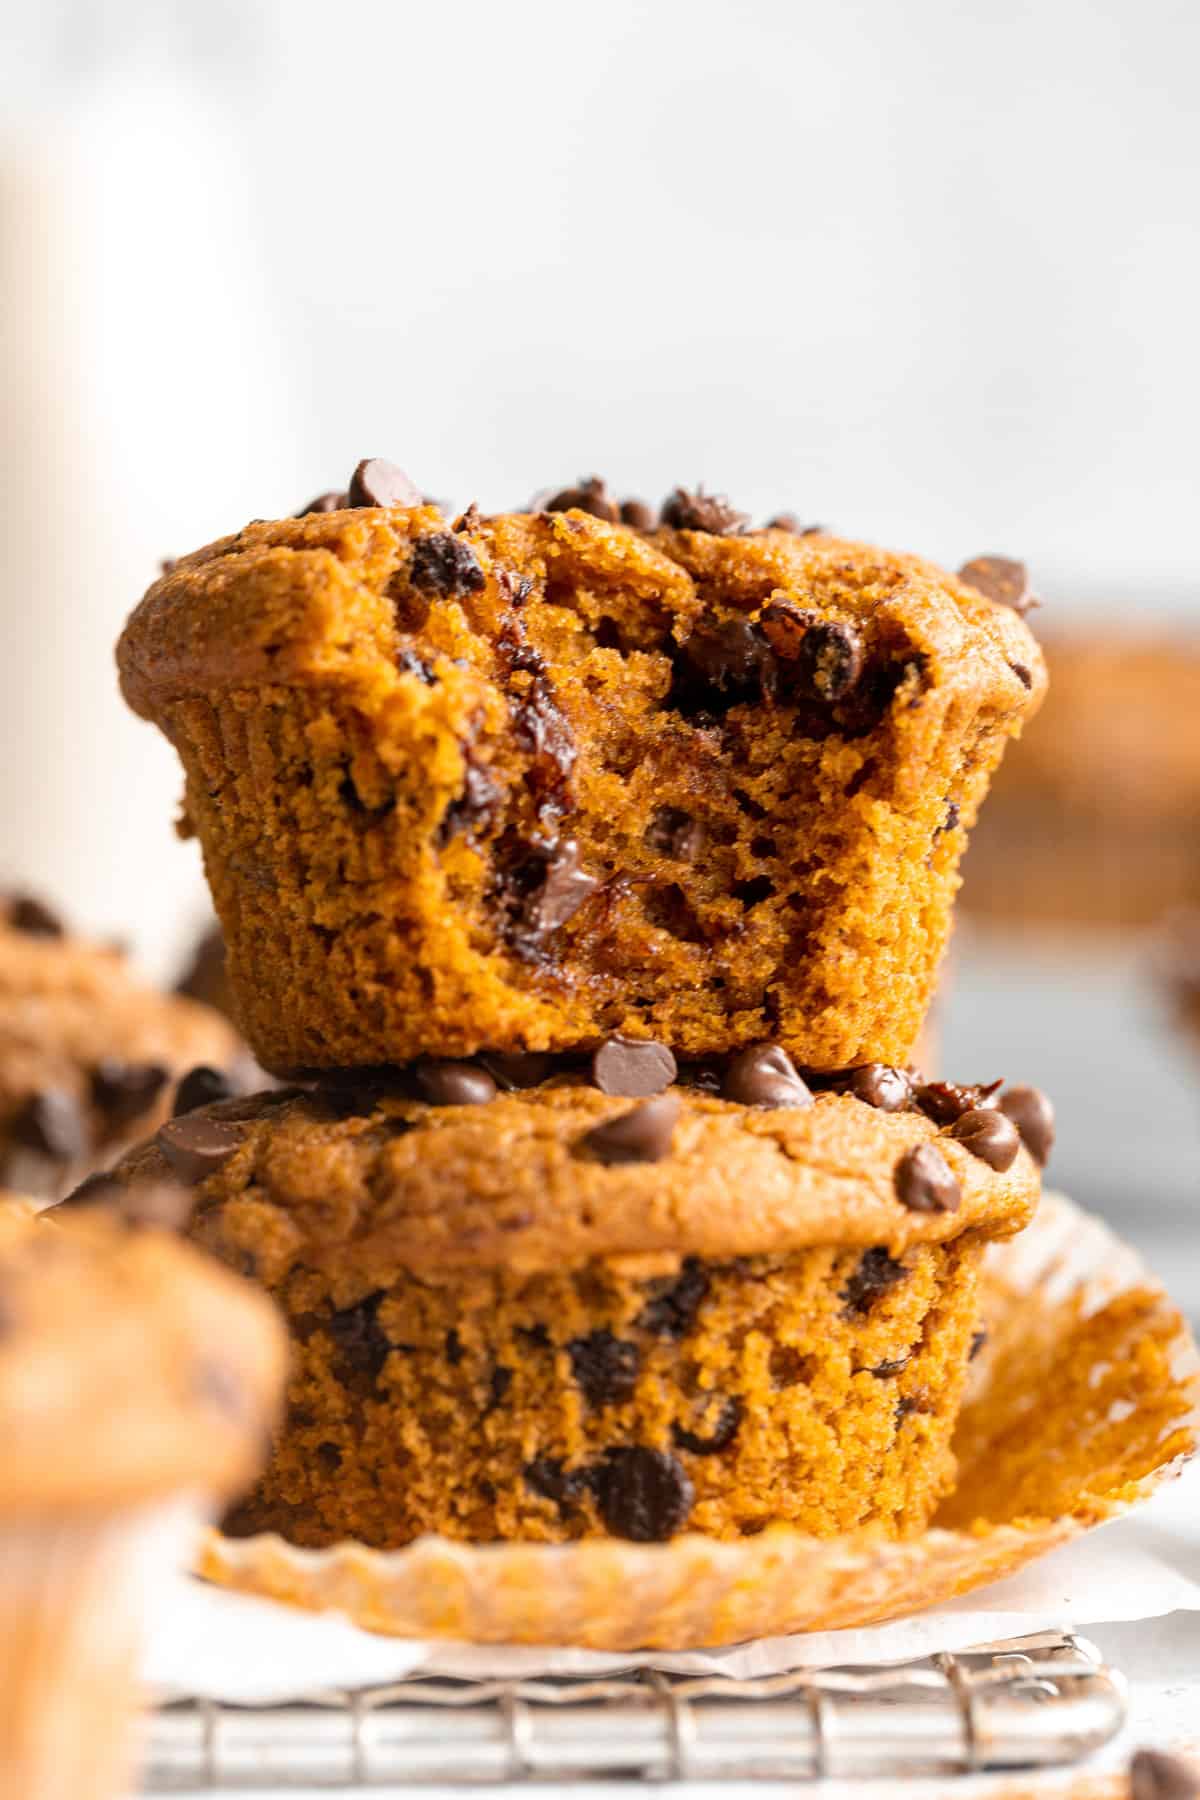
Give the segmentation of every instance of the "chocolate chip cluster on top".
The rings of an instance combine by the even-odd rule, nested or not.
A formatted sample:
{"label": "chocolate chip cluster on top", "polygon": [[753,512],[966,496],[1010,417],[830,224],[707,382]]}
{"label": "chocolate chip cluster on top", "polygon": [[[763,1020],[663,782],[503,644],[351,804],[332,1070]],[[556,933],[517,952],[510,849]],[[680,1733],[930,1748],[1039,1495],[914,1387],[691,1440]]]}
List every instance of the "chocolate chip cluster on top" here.
{"label": "chocolate chip cluster on top", "polygon": [[252,1065],[239,1036],[221,1017],[191,1002],[162,995],[137,980],[119,950],[75,939],[46,904],[29,895],[13,894],[0,899],[0,1186],[44,1198],[58,1197],[88,1169],[111,1157],[165,1118],[178,1076],[201,1060],[226,1067],[237,1077],[248,1076]]}

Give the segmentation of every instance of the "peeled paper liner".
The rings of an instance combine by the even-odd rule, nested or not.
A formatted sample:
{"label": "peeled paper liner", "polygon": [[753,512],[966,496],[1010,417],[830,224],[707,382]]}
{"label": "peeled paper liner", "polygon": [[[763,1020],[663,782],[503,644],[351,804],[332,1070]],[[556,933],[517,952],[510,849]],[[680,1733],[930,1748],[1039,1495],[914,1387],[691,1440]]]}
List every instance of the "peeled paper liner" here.
{"label": "peeled paper liner", "polygon": [[1186,1323],[1134,1251],[1068,1199],[1050,1194],[1023,1235],[988,1250],[984,1282],[987,1341],[975,1365],[956,1436],[959,1478],[930,1530],[898,1543],[871,1529],[822,1540],[782,1525],[740,1542],[689,1534],[657,1546],[611,1540],[474,1546],[431,1536],[392,1553],[348,1542],[324,1551],[299,1550],[273,1534],[234,1540],[210,1530],[201,1548],[197,1571],[218,1583],[311,1609],[338,1611],[366,1630],[413,1639],[444,1637],[481,1644],[548,1644],[611,1651],[714,1647],[754,1638],[868,1625],[923,1609],[994,1581],[1145,1499],[1193,1455],[1200,1432],[1200,1359]]}

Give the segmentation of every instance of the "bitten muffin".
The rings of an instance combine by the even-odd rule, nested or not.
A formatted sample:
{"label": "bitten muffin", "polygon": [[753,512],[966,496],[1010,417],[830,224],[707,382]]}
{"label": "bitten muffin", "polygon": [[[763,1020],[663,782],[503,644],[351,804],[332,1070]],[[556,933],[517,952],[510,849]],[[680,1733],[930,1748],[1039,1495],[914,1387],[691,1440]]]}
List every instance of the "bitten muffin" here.
{"label": "bitten muffin", "polygon": [[725,1052],[769,1035],[817,1068],[909,1057],[933,988],[966,835],[1003,748],[1042,698],[1043,658],[1017,609],[917,558],[783,529],[746,532],[738,515],[710,497],[677,494],[645,533],[579,508],[481,518],[473,508],[453,526],[417,494],[360,473],[350,498],[397,500],[259,524],[183,559],[149,591],[118,647],[125,697],[174,742],[186,770],[185,828],[198,834],[227,945],[239,1016],[258,1059],[276,1073],[496,1049],[571,1050],[614,1030],[662,1038],[689,1055]]}
{"label": "bitten muffin", "polygon": [[[289,1415],[266,1474],[229,1526],[240,1534],[274,1529],[296,1544],[320,1547],[348,1538],[390,1549],[429,1531],[476,1542],[612,1536],[652,1542],[688,1529],[734,1539],[780,1521],[825,1536],[871,1521],[893,1536],[921,1530],[954,1476],[949,1441],[977,1324],[976,1274],[984,1241],[1019,1230],[1039,1194],[1038,1168],[1013,1118],[1045,1154],[1028,1100],[1010,1119],[991,1090],[914,1083],[899,1069],[848,1070],[815,1098],[777,1046],[748,1049],[723,1068],[686,1069],[682,1087],[662,1046],[618,1040],[598,1050],[590,1071],[459,1063],[350,1075],[316,1091],[219,1104],[176,1120],[79,1200],[124,1202],[173,1173],[196,1184],[191,1236],[233,1266],[253,1274],[284,1308],[295,1344]],[[526,1091],[498,1093],[494,1079],[542,1081]]]}
{"label": "bitten muffin", "polygon": [[964,907],[969,913],[1006,929],[1140,928],[1154,923],[1174,908],[1200,902],[1200,637],[1091,629],[1047,639],[1046,650],[1052,677],[1049,702],[1016,753],[1006,761],[972,844],[965,868]]}
{"label": "bitten muffin", "polygon": [[166,1117],[177,1077],[200,1063],[241,1073],[250,1060],[239,1037],[219,1015],[199,1005],[162,994],[137,980],[120,950],[75,939],[43,904],[25,896],[0,896],[0,1185],[43,1198],[57,1198],[88,1169],[119,1152]]}
{"label": "bitten muffin", "polygon": [[0,1212],[0,1430],[5,1448],[0,1473],[0,1760],[4,1793],[36,1800],[112,1800],[127,1792],[137,1695],[136,1666],[145,1608],[173,1564],[186,1562],[200,1516],[244,1487],[259,1466],[282,1389],[287,1340],[265,1297],[163,1231],[135,1230],[105,1217],[33,1219],[18,1204]]}

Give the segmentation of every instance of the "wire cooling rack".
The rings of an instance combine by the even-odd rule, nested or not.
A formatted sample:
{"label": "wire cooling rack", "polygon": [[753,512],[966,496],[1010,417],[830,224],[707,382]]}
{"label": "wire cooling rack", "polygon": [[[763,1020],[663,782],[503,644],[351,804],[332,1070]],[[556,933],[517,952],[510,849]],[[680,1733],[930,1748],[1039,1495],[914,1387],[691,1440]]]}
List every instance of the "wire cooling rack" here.
{"label": "wire cooling rack", "polygon": [[143,1789],[149,1795],[225,1787],[360,1788],[431,1783],[496,1783],[550,1779],[631,1778],[694,1780],[896,1776],[1057,1765],[1076,1761],[1103,1745],[1122,1727],[1126,1709],[1125,1683],[1088,1640],[1072,1635],[1043,1634],[890,1667],[836,1667],[747,1681],[632,1671],[598,1680],[576,1678],[481,1682],[424,1678],[353,1692],[326,1692],[283,1706],[245,1708],[185,1699],[153,1715]]}

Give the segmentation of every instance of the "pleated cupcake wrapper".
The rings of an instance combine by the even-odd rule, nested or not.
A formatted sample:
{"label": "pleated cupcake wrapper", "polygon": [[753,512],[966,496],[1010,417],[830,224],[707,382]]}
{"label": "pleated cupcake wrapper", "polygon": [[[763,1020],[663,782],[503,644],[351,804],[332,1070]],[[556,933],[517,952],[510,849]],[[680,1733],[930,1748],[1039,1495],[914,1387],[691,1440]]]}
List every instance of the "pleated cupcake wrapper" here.
{"label": "pleated cupcake wrapper", "polygon": [[203,1539],[198,1571],[223,1584],[311,1609],[339,1611],[366,1629],[413,1639],[448,1638],[483,1644],[547,1644],[615,1651],[719,1646],[761,1637],[874,1624],[925,1608],[993,1581],[1138,1503],[1185,1464],[1200,1440],[1200,1359],[1185,1322],[1132,1249],[1062,1196],[1049,1195],[1025,1234],[988,1252],[985,1313],[990,1340],[976,1366],[959,1428],[960,1480],[931,1529],[900,1543],[871,1530],[820,1540],[783,1525],[736,1543],[689,1534],[659,1546],[604,1539],[550,1546],[529,1544],[469,1545],[431,1537],[388,1553],[349,1541],[322,1552],[297,1549],[273,1534],[235,1541],[211,1530]]}
{"label": "pleated cupcake wrapper", "polygon": [[136,1748],[137,1662],[155,1591],[163,1589],[166,1573],[189,1555],[199,1526],[195,1503],[175,1501],[141,1511],[81,1513],[55,1519],[15,1518],[0,1521],[0,1792],[25,1800],[114,1800],[125,1794]]}

